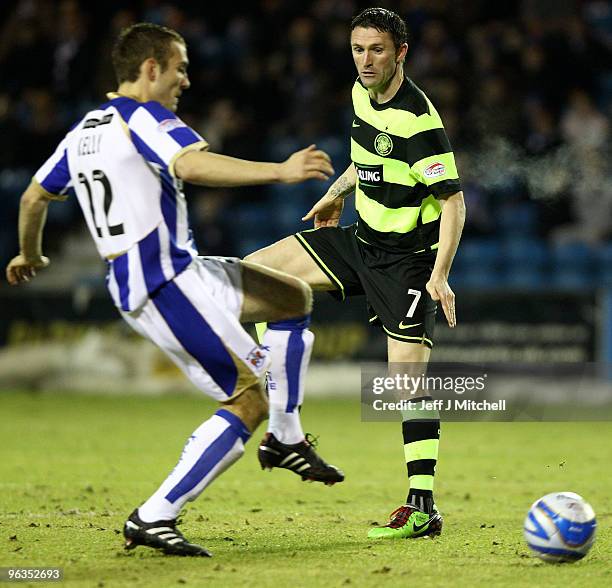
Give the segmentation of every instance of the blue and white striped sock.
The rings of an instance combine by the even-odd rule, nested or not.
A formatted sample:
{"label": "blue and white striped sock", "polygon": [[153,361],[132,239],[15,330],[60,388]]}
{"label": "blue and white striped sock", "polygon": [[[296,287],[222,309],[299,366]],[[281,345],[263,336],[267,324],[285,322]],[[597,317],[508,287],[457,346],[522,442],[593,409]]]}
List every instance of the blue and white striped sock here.
{"label": "blue and white striped sock", "polygon": [[225,409],[220,409],[191,435],[187,442],[177,465],[155,493],[139,508],[139,517],[145,522],[175,519],[186,502],[195,500],[212,481],[241,457],[244,452],[244,445],[250,437],[250,432],[239,417]]}
{"label": "blue and white striped sock", "polygon": [[268,376],[269,413],[268,430],[280,441],[287,444],[293,444],[302,441],[304,436],[300,420],[299,409],[303,401],[304,393],[304,382],[315,336],[308,328],[310,321],[310,315],[302,317],[283,321],[268,323],[263,339],[263,345],[269,349],[272,361]]}

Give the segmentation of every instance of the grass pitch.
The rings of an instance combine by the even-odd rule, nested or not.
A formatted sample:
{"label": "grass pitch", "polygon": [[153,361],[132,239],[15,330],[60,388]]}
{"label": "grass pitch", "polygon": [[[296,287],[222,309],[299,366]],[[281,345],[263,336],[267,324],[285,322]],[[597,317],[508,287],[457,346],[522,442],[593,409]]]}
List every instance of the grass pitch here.
{"label": "grass pitch", "polygon": [[[609,528],[612,517],[612,423],[450,423],[443,426],[435,499],[446,519],[441,538],[374,543],[365,537],[373,522],[383,523],[405,497],[406,481],[400,426],[392,423],[361,423],[358,399],[307,401],[303,414],[305,429],[321,435],[321,454],[344,469],[347,481],[331,488],[302,482],[288,471],[260,472],[256,458],[256,442],[250,441],[245,457],[189,506],[182,528],[187,537],[214,551],[214,559],[170,558],[144,548],[125,553],[119,532],[127,514],[156,488],[178,457],[187,436],[213,411],[213,405],[197,396],[165,397],[104,397],[0,392],[0,566],[62,566],[66,586],[275,586],[535,586],[612,586],[612,535]],[[567,489],[584,495],[595,508],[599,522],[597,542],[586,559],[571,565],[549,565],[531,557],[522,538],[522,522],[530,503],[545,493]]]}

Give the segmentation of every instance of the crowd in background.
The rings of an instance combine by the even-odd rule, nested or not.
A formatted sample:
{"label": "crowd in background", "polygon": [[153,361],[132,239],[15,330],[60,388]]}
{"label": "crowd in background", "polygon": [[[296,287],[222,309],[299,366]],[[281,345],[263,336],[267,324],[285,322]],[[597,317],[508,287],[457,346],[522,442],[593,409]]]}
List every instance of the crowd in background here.
{"label": "crowd in background", "polygon": [[[612,280],[612,184],[610,115],[612,111],[612,5],[605,0],[400,0],[376,2],[399,13],[407,22],[410,36],[406,73],[425,91],[440,112],[456,154],[468,210],[468,221],[451,283],[470,287],[591,287]],[[17,250],[16,232],[19,197],[36,168],[50,155],[70,125],[116,87],[110,60],[111,43],[122,28],[138,21],[156,22],[177,29],[188,42],[192,88],[182,96],[179,115],[210,142],[212,150],[248,159],[281,161],[293,150],[315,143],[329,152],[338,173],[348,166],[351,117],[350,89],[356,76],[349,45],[349,23],[353,15],[371,4],[355,0],[258,0],[234,2],[226,8],[203,3],[161,1],[87,3],[74,0],[21,0],[1,4],[2,30],[0,37],[0,259],[3,265]],[[243,255],[305,226],[299,219],[326,190],[327,184],[312,182],[300,186],[251,188],[236,190],[188,188],[193,227],[198,245],[203,254]],[[80,235],[85,228],[75,199],[50,206],[46,252],[61,256],[68,236]],[[348,223],[355,217],[349,204],[344,219]]]}

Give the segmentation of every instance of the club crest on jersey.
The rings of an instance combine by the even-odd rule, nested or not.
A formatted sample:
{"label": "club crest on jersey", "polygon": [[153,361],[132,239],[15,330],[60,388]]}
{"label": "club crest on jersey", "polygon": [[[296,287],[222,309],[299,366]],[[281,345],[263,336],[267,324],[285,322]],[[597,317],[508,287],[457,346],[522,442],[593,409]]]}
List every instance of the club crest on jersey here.
{"label": "club crest on jersey", "polygon": [[435,162],[424,169],[423,175],[428,178],[433,178],[441,176],[446,173],[446,168],[443,164],[439,162]]}
{"label": "club crest on jersey", "polygon": [[187,126],[183,121],[177,118],[172,119],[166,119],[160,122],[158,126],[158,131],[167,133],[178,128],[185,127]]}
{"label": "club crest on jersey", "polygon": [[246,359],[252,366],[258,369],[262,368],[266,361],[267,357],[263,351],[260,347],[255,347],[248,355]]}
{"label": "club crest on jersey", "polygon": [[380,155],[384,157],[390,154],[393,148],[393,142],[391,138],[388,134],[384,133],[380,133],[375,137],[374,143],[375,151]]}
{"label": "club crest on jersey", "polygon": [[378,187],[382,185],[384,181],[383,172],[383,165],[367,165],[355,163],[355,166],[359,180],[359,184],[362,186]]}

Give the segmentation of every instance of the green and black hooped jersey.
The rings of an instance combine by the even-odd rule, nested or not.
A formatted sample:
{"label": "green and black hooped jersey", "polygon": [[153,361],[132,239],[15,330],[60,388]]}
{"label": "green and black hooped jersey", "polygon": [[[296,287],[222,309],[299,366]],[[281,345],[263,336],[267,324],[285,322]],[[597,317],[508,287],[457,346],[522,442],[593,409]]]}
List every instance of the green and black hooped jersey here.
{"label": "green and black hooped jersey", "polygon": [[356,236],[367,243],[387,250],[413,252],[437,248],[441,208],[437,198],[461,190],[453,152],[439,115],[427,97],[409,78],[405,79],[395,96],[387,103],[379,104],[370,99],[368,92],[358,78],[352,90],[354,117],[351,136],[351,155],[358,177],[355,192],[355,203],[359,218]]}

